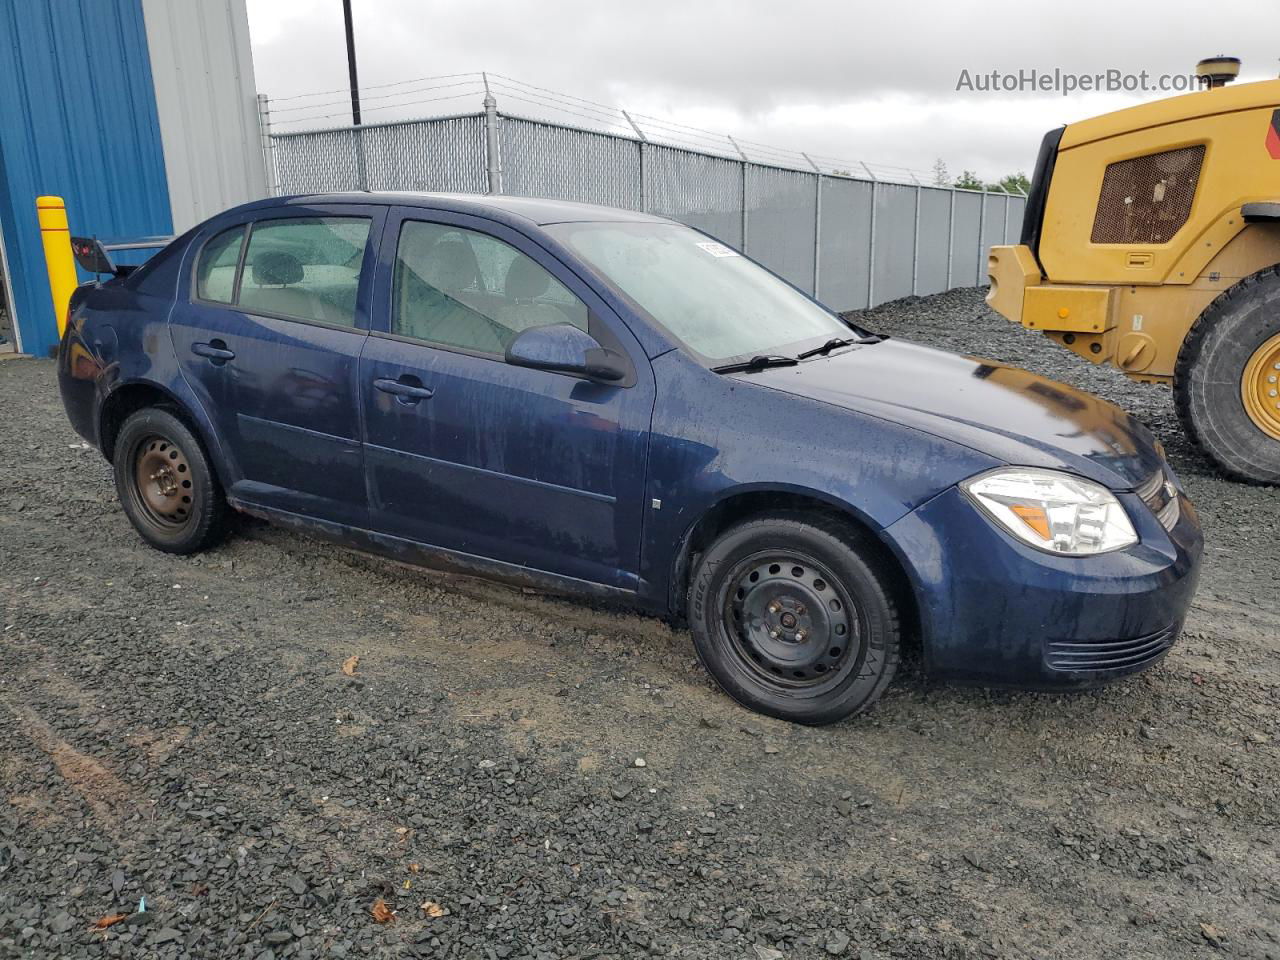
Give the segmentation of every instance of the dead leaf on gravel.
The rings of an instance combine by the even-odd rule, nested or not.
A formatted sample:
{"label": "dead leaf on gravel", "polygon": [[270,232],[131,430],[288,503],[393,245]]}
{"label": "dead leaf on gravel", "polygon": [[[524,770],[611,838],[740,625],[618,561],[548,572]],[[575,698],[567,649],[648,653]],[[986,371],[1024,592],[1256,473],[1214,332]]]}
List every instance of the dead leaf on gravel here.
{"label": "dead leaf on gravel", "polygon": [[433,919],[442,917],[449,913],[448,909],[433,901],[427,901],[421,904],[421,909],[426,917]]}
{"label": "dead leaf on gravel", "polygon": [[360,659],[359,655],[353,655],[344,661],[341,668],[343,674],[350,676],[354,676],[356,670]]}
{"label": "dead leaf on gravel", "polygon": [[1221,944],[1221,934],[1214,925],[1201,922],[1200,929],[1203,936],[1212,946],[1219,947]]}
{"label": "dead leaf on gravel", "polygon": [[383,924],[394,922],[396,918],[396,914],[387,905],[383,899],[379,898],[373,905],[371,909],[371,915],[376,923]]}
{"label": "dead leaf on gravel", "polygon": [[121,913],[115,914],[105,915],[98,919],[92,927],[96,930],[104,930],[126,919],[126,914]]}
{"label": "dead leaf on gravel", "polygon": [[421,868],[418,863],[411,863],[407,866],[410,872],[416,874],[420,872]]}

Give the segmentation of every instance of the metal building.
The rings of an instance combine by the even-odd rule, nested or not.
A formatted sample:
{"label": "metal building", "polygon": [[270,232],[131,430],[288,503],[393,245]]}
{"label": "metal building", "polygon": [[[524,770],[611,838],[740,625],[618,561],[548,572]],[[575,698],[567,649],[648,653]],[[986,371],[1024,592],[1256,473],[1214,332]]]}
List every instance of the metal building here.
{"label": "metal building", "polygon": [[0,0],[0,296],[12,329],[0,347],[45,356],[57,343],[57,329],[45,270],[35,197],[52,194],[65,197],[71,232],[108,238],[165,235],[179,232],[220,209],[266,194],[245,0]]}

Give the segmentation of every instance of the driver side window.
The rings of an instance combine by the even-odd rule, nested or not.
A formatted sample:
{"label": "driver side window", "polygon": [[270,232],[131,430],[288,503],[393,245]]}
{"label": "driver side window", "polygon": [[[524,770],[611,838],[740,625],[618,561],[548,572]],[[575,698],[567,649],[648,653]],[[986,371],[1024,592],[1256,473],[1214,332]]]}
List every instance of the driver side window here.
{"label": "driver side window", "polygon": [[526,328],[569,322],[585,332],[588,328],[588,307],[539,264],[510,245],[485,234],[448,225],[406,220],[400,230],[394,274],[391,332],[437,345],[489,356],[502,357],[509,343]]}

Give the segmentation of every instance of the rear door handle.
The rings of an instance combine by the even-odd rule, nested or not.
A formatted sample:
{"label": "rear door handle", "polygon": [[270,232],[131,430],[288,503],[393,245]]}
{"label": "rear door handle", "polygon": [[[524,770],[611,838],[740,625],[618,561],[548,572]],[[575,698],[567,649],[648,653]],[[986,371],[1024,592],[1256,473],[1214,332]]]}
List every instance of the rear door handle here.
{"label": "rear door handle", "polygon": [[235,358],[234,352],[226,348],[226,344],[220,340],[214,340],[208,343],[198,342],[192,344],[191,349],[194,354],[207,358],[216,364],[221,364]]}
{"label": "rear door handle", "polygon": [[405,379],[395,380],[387,378],[378,378],[373,381],[374,387],[380,391],[397,396],[405,403],[415,403],[424,399],[429,399],[433,396],[434,391],[417,383],[406,381]]}

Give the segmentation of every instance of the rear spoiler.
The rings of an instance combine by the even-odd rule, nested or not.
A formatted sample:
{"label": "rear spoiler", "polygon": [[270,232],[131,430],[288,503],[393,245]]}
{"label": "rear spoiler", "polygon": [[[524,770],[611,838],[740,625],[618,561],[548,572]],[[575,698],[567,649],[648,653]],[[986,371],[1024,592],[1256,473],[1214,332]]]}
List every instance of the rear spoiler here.
{"label": "rear spoiler", "polygon": [[73,237],[70,242],[75,259],[81,268],[90,273],[97,275],[107,274],[118,278],[127,276],[136,269],[138,265],[116,265],[111,255],[111,251],[125,250],[156,249],[164,247],[172,241],[173,237],[146,237],[135,240],[103,241],[96,238]]}

